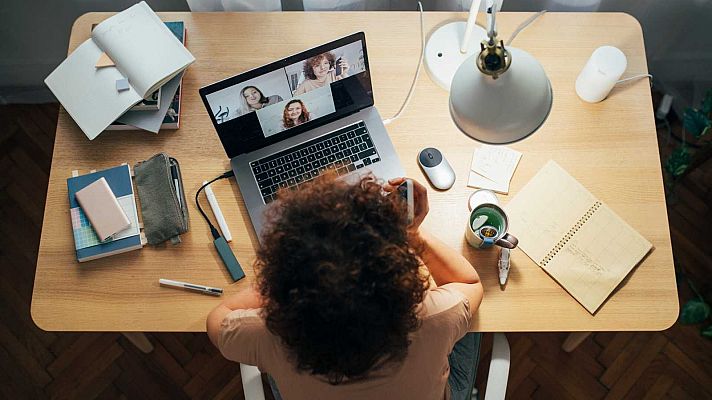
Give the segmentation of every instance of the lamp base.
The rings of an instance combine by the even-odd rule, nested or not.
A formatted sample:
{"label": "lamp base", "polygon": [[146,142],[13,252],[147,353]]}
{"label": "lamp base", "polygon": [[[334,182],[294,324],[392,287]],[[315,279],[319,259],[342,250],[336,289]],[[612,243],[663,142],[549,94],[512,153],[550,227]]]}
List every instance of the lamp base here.
{"label": "lamp base", "polygon": [[432,80],[446,91],[450,90],[452,80],[458,68],[467,58],[480,51],[480,42],[487,38],[486,31],[482,27],[475,25],[472,32],[467,53],[461,53],[460,46],[463,40],[467,23],[464,21],[458,21],[449,23],[440,27],[431,34],[426,44],[424,58],[426,69]]}

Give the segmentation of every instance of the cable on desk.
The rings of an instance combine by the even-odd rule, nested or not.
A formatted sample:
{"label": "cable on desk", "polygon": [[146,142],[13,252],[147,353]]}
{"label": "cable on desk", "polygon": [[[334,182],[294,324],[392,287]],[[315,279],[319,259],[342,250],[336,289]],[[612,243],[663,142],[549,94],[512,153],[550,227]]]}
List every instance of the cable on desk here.
{"label": "cable on desk", "polygon": [[218,180],[228,178],[234,176],[234,172],[232,170],[224,173],[208,182],[200,187],[196,193],[195,197],[195,201],[198,209],[201,214],[206,221],[209,226],[212,235],[214,239],[218,239],[221,236],[219,232],[211,222],[206,214],[200,205],[199,200],[199,196],[200,192],[204,190],[205,187]]}
{"label": "cable on desk", "polygon": [[650,78],[650,82],[651,88],[653,83],[652,82],[653,76],[650,74],[639,74],[641,75],[636,75],[631,77],[619,80],[616,83],[616,85],[622,83],[647,77],[648,78]]}
{"label": "cable on desk", "polygon": [[546,10],[542,10],[537,13],[533,15],[519,25],[510,36],[504,46],[509,46],[518,34],[538,18],[542,15],[548,11]]}
{"label": "cable on desk", "polygon": [[384,125],[387,125],[399,118],[402,113],[409,103],[410,100],[414,91],[415,86],[419,76],[421,65],[423,64],[425,43],[424,37],[424,33],[423,10],[422,3],[418,0],[418,6],[420,17],[421,50],[415,74],[409,90],[405,99],[403,103],[400,108],[393,117],[383,120]]}

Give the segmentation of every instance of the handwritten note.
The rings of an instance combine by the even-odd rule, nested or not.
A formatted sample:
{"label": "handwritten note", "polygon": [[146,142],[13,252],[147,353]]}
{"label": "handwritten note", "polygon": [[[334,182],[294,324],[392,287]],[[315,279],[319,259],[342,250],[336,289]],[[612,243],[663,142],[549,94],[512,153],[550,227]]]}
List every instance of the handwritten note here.
{"label": "handwritten note", "polygon": [[521,157],[522,153],[503,146],[497,146],[483,145],[474,151],[468,181],[468,186],[489,189],[499,193],[507,194],[509,190],[509,184]]}
{"label": "handwritten note", "polygon": [[555,162],[549,161],[517,194],[505,207],[509,215],[509,229],[519,240],[519,248],[551,276],[593,315],[612,292],[649,251],[653,247],[650,243]]}

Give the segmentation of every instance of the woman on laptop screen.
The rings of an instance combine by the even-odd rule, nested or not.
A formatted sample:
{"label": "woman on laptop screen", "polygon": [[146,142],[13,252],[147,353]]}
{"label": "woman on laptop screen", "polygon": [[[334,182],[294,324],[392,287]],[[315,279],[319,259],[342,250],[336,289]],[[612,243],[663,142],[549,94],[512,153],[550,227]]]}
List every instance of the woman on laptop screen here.
{"label": "woman on laptop screen", "polygon": [[246,114],[250,112],[255,111],[282,101],[282,97],[278,95],[272,95],[268,97],[264,96],[261,90],[255,86],[246,86],[241,91],[241,95],[242,115]]}
{"label": "woman on laptop screen", "polygon": [[283,117],[283,125],[285,129],[291,128],[295,126],[299,125],[310,120],[310,115],[305,105],[302,101],[303,100],[295,99],[288,102],[284,108]]}
{"label": "woman on laptop screen", "polygon": [[347,58],[341,57],[337,60],[331,52],[327,52],[309,58],[304,62],[303,71],[305,78],[303,82],[299,84],[294,95],[299,95],[324,86],[348,76],[349,65]]}

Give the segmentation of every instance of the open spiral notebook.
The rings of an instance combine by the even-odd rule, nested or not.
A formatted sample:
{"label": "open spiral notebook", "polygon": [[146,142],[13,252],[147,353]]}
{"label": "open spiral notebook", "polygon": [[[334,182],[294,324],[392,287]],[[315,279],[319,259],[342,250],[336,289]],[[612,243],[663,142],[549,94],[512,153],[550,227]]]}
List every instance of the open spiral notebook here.
{"label": "open spiral notebook", "polygon": [[509,231],[518,237],[520,248],[593,315],[611,293],[652,248],[651,244],[606,205],[600,201],[555,162],[550,160],[519,192],[506,206],[510,221]]}

